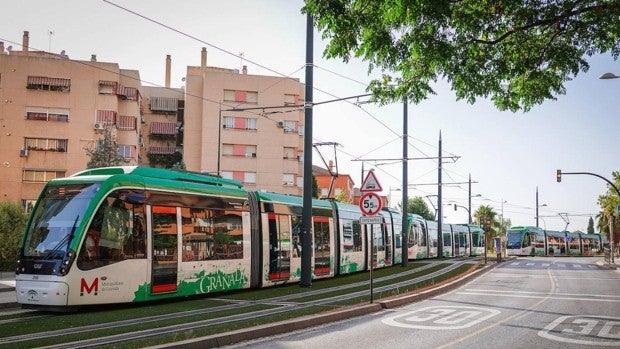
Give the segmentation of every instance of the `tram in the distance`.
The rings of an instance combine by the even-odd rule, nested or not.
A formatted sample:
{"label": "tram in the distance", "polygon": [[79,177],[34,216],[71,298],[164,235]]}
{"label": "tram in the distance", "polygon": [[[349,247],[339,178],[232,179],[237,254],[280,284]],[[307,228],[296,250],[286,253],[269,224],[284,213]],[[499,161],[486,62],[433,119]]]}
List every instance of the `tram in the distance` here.
{"label": "tram in the distance", "polygon": [[602,253],[602,247],[606,243],[606,239],[600,234],[594,234],[574,233],[566,231],[551,231],[529,226],[511,227],[507,232],[507,238],[506,247],[508,255],[537,256],[561,256],[574,255],[589,256]]}

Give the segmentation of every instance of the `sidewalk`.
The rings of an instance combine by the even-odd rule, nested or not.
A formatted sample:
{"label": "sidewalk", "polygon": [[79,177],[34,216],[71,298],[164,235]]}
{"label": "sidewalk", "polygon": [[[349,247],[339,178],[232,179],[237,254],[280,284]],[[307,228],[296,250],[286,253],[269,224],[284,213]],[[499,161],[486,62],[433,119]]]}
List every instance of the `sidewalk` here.
{"label": "sidewalk", "polygon": [[16,301],[15,286],[15,276],[14,272],[0,272],[0,308],[13,308],[20,307]]}

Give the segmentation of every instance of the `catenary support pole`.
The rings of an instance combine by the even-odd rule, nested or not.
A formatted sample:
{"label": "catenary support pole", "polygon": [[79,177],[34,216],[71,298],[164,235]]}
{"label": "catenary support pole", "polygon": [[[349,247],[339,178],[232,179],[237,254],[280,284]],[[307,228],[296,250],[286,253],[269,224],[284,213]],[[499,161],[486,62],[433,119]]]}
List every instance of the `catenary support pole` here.
{"label": "catenary support pole", "polygon": [[403,106],[403,162],[402,175],[403,179],[402,196],[402,240],[401,244],[402,248],[402,267],[407,267],[408,263],[408,216],[407,218],[408,210],[408,138],[408,102],[406,97],[404,97]]}
{"label": "catenary support pole", "polygon": [[313,187],[312,172],[312,157],[313,149],[312,142],[313,136],[312,131],[313,127],[312,123],[313,83],[313,24],[311,15],[307,13],[306,44],[305,88],[304,119],[304,168],[303,191],[302,225],[301,242],[301,272],[300,287],[310,287],[312,283],[312,238],[311,234],[312,230],[312,191]]}

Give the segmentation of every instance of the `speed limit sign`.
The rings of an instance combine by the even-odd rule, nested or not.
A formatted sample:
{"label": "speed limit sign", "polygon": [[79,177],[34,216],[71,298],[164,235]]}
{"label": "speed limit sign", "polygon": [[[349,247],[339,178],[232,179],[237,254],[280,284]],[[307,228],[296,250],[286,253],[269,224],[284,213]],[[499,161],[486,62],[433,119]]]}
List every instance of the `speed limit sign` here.
{"label": "speed limit sign", "polygon": [[372,216],[377,214],[381,210],[382,206],[382,202],[381,198],[377,193],[373,192],[368,192],[363,195],[360,200],[359,206],[363,214],[367,216]]}

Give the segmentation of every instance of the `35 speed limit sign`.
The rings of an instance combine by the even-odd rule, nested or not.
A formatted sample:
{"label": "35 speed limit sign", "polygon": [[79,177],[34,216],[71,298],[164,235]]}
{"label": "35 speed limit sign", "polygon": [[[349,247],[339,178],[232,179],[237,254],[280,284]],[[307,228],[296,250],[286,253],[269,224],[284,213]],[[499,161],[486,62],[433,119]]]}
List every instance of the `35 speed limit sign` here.
{"label": "35 speed limit sign", "polygon": [[361,197],[359,206],[363,214],[369,216],[375,215],[381,210],[382,206],[382,202],[381,197],[377,194],[373,192],[368,192]]}

